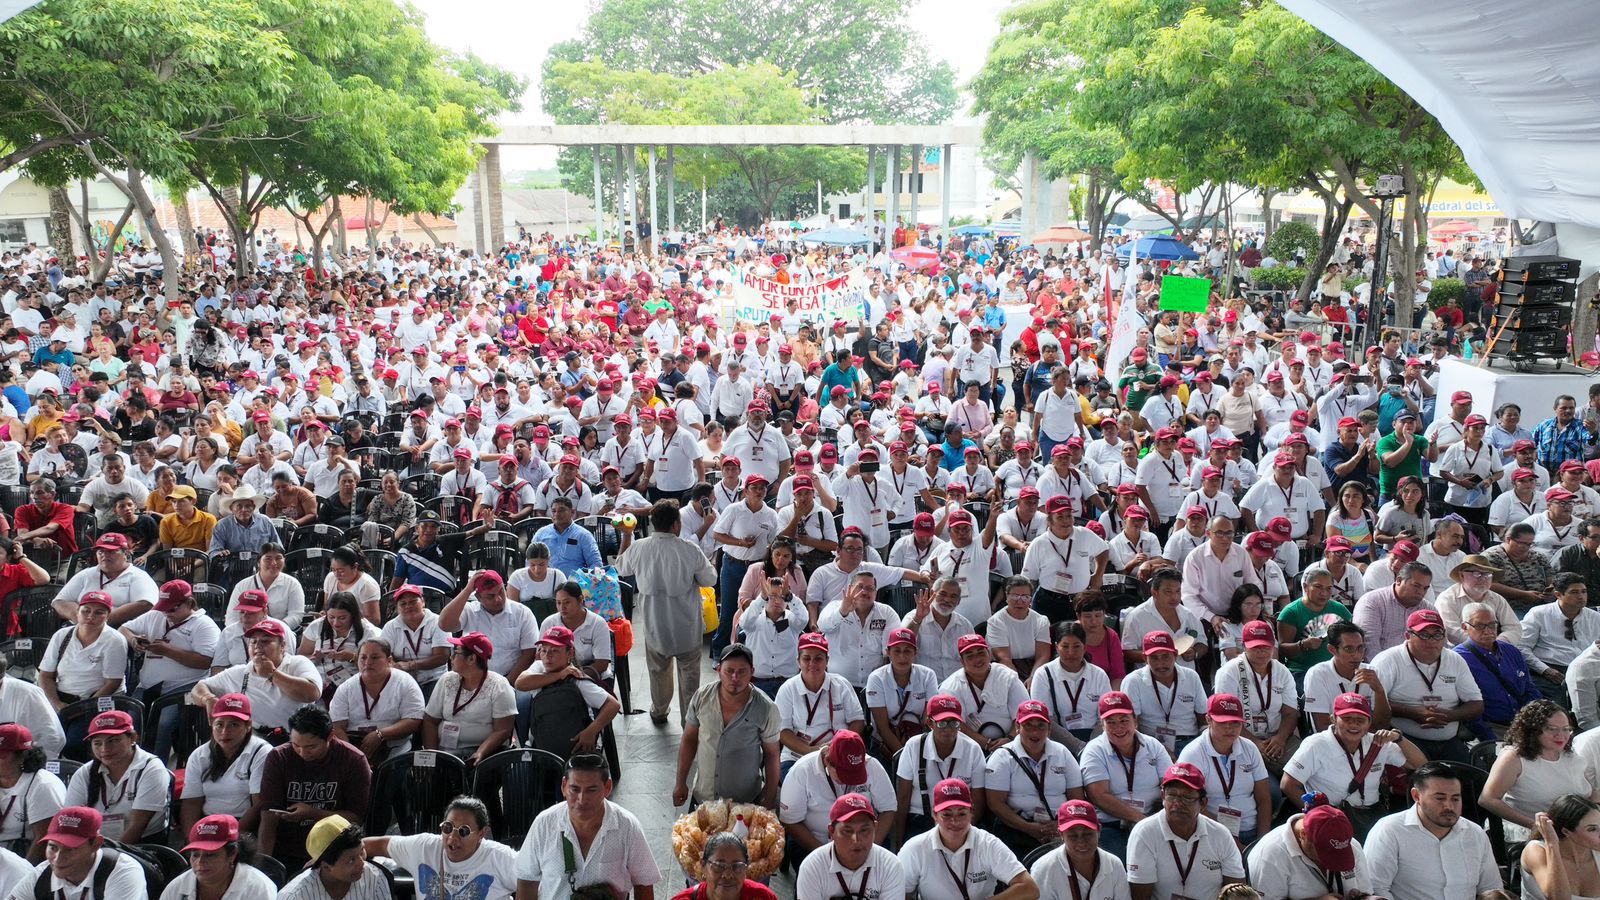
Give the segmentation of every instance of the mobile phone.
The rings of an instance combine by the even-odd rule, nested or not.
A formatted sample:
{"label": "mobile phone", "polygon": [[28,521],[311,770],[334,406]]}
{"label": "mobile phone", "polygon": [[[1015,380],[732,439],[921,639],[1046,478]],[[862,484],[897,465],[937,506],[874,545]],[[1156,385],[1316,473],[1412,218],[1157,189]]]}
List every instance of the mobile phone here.
{"label": "mobile phone", "polygon": [[879,471],[880,463],[875,462],[860,463],[859,471],[865,473],[875,473]]}
{"label": "mobile phone", "polygon": [[1347,377],[1348,382],[1352,384],[1371,384],[1374,378],[1370,375],[1362,375],[1352,374]]}

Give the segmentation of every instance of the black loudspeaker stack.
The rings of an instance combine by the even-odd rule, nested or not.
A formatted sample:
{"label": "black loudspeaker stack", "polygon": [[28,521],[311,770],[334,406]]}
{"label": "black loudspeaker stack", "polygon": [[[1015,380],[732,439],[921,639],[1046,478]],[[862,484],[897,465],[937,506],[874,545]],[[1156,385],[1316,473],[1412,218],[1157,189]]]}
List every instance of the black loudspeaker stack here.
{"label": "black loudspeaker stack", "polygon": [[1560,362],[1568,357],[1569,338],[1574,314],[1577,281],[1581,264],[1579,260],[1553,256],[1530,256],[1505,259],[1498,274],[1498,304],[1488,332],[1492,342],[1489,355],[1509,358],[1515,362],[1529,363],[1542,359]]}

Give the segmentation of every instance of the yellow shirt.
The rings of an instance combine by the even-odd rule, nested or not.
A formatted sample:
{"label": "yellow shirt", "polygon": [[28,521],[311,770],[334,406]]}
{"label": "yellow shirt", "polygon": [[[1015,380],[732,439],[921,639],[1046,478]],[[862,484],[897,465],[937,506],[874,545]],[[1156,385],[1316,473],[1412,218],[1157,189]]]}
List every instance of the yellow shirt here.
{"label": "yellow shirt", "polygon": [[162,517],[159,532],[159,538],[163,547],[208,550],[213,530],[218,520],[209,513],[197,509],[193,520],[188,523],[181,522],[176,512]]}

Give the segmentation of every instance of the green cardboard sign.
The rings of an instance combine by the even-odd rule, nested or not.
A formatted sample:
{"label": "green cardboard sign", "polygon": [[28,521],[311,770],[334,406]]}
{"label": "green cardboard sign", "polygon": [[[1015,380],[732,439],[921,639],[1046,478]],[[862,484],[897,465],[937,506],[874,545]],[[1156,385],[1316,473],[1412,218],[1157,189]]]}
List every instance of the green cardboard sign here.
{"label": "green cardboard sign", "polygon": [[1167,275],[1162,278],[1158,308],[1162,311],[1173,311],[1203,313],[1207,311],[1212,284],[1210,279]]}

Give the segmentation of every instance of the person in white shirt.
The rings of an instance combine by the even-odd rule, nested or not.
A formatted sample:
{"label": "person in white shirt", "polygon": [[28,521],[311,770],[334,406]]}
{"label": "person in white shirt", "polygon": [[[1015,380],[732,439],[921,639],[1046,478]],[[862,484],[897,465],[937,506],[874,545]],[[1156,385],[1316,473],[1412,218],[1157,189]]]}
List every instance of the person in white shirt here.
{"label": "person in white shirt", "polygon": [[1115,571],[1123,575],[1136,577],[1140,569],[1146,562],[1161,557],[1161,546],[1153,534],[1146,530],[1149,516],[1142,506],[1131,506],[1124,516],[1123,527],[1109,541],[1109,566]]}
{"label": "person in white shirt", "polygon": [[1017,737],[989,755],[984,781],[985,806],[994,818],[993,833],[1020,856],[1025,856],[1039,846],[1057,838],[1054,811],[1069,800],[1083,800],[1082,775],[1077,761],[1065,746],[1049,738],[1052,718],[1043,702],[1031,699],[1019,704],[1016,714]]}
{"label": "person in white shirt", "polygon": [[820,633],[811,632],[802,635],[799,641],[799,673],[782,684],[774,700],[780,711],[782,727],[780,735],[783,762],[789,764],[820,749],[839,731],[848,729],[859,732],[865,730],[865,717],[855,690],[847,679],[828,671],[829,643]]}
{"label": "person in white shirt", "polygon": [[1273,813],[1270,773],[1259,749],[1250,741],[1242,738],[1245,732],[1246,712],[1240,698],[1228,692],[1218,692],[1209,699],[1207,709],[1208,726],[1204,733],[1185,747],[1177,761],[1192,765],[1204,774],[1206,785],[1206,808],[1209,815],[1224,826],[1242,846],[1270,830]]}
{"label": "person in white shirt", "polygon": [[843,676],[853,684],[865,685],[869,676],[881,665],[887,652],[887,636],[900,619],[891,607],[875,600],[878,588],[877,579],[871,572],[859,570],[852,575],[843,600],[828,603],[818,614],[817,628],[828,640],[830,646],[829,671]]}
{"label": "person in white shirt", "polygon": [[270,877],[257,867],[245,863],[241,857],[241,824],[235,816],[218,813],[198,820],[187,830],[188,842],[181,850],[190,861],[190,868],[169,881],[162,893],[161,900],[182,900],[189,897],[226,896],[233,900],[276,900],[277,888]]}
{"label": "person in white shirt", "polygon": [[1026,689],[1012,669],[994,664],[986,639],[975,633],[958,638],[957,647],[962,667],[940,684],[940,692],[956,696],[962,704],[964,716],[962,730],[988,753],[1009,741],[1014,731],[1014,710],[1028,698]]}
{"label": "person in white shirt", "polygon": [[1448,897],[1477,897],[1504,886],[1488,836],[1482,827],[1461,817],[1463,785],[1456,773],[1441,761],[1427,763],[1411,775],[1411,808],[1379,820],[1365,840],[1364,851],[1370,870],[1370,890],[1394,900],[1437,900]]}
{"label": "person in white shirt", "polygon": [[[827,842],[830,811],[837,793],[859,793],[868,797],[875,807],[887,809],[895,802],[894,788],[882,763],[867,753],[865,741],[856,731],[844,730],[833,734],[824,752],[809,754],[797,761],[784,777],[780,792],[778,816],[785,829],[792,855],[797,858],[815,852]],[[888,816],[876,820],[874,840],[881,843],[888,839],[893,821]]]}
{"label": "person in white shirt", "polygon": [[1216,897],[1225,885],[1243,882],[1246,875],[1237,843],[1224,825],[1199,813],[1207,801],[1205,776],[1192,764],[1181,762],[1169,766],[1161,780],[1161,810],[1135,824],[1128,839],[1127,870],[1133,900],[1175,897]]}
{"label": "person in white shirt", "polygon": [[1190,489],[1182,457],[1174,452],[1179,435],[1169,428],[1156,431],[1153,450],[1139,462],[1135,481],[1141,501],[1154,518],[1151,526],[1159,540],[1164,540],[1179,510],[1183,498]]}
{"label": "person in white shirt", "polygon": [[210,710],[219,696],[236,693],[245,694],[251,700],[253,721],[257,728],[287,730],[289,716],[302,705],[316,701],[321,697],[323,684],[320,672],[310,659],[297,655],[285,655],[290,632],[276,619],[264,618],[245,630],[244,636],[250,645],[249,661],[230,667],[198,683],[190,694],[191,701]]}
{"label": "person in white shirt", "polygon": [[[971,786],[960,779],[948,778],[938,782],[931,791],[936,828],[906,841],[899,854],[908,894],[914,893],[921,900],[981,900],[1035,897],[1039,894],[1032,878],[1013,852],[997,837],[973,824],[976,817]],[[1007,884],[1005,892],[998,892],[998,884]]]}
{"label": "person in white shirt", "polygon": [[889,662],[875,669],[866,680],[866,706],[872,721],[875,742],[891,755],[905,746],[907,738],[926,731],[928,726],[923,717],[929,700],[938,692],[938,679],[932,669],[917,663],[917,634],[909,628],[897,627],[889,632],[887,640]]}
{"label": "person in white shirt", "polygon": [[1155,630],[1146,633],[1142,640],[1142,650],[1146,665],[1132,671],[1124,680],[1124,691],[1132,699],[1141,732],[1156,737],[1172,757],[1200,732],[1206,712],[1206,690],[1195,669],[1177,666],[1177,648],[1171,633]]}
{"label": "person in white shirt", "polygon": [[1049,529],[1031,542],[1024,556],[1021,575],[1038,585],[1034,600],[1034,609],[1053,622],[1072,617],[1072,596],[1082,591],[1099,589],[1109,560],[1109,546],[1102,538],[1085,528],[1075,526],[1072,500],[1063,494],[1047,498],[1045,507]]}
{"label": "person in white shirt", "polygon": [[1332,895],[1341,896],[1371,890],[1370,871],[1360,844],[1345,813],[1334,806],[1323,805],[1290,817],[1289,821],[1267,833],[1253,849],[1248,862],[1250,882],[1264,898],[1294,898]]}
{"label": "person in white shirt", "polygon": [[1240,699],[1246,740],[1263,756],[1272,776],[1278,775],[1298,744],[1299,693],[1290,670],[1274,657],[1278,647],[1277,635],[1271,623],[1261,619],[1244,623],[1242,634],[1243,653],[1219,665],[1213,681],[1213,690],[1219,694],[1231,694]]}
{"label": "person in white shirt", "polygon": [[130,713],[113,709],[96,715],[89,723],[88,735],[93,761],[77,770],[67,785],[64,802],[68,806],[91,806],[104,811],[103,834],[129,845],[142,842],[167,831],[172,775],[163,762],[139,746],[136,726]]}
{"label": "person in white shirt", "polygon": [[135,898],[146,896],[146,883],[143,867],[128,854],[119,854],[105,882],[103,891],[94,891],[94,877],[103,862],[109,859],[102,834],[103,816],[99,810],[85,806],[69,806],[61,809],[50,819],[44,838],[50,859],[37,865],[9,890],[8,900],[31,900],[39,894],[76,897],[82,900],[105,900]]}
{"label": "person in white shirt", "polygon": [[1039,888],[1039,896],[1048,900],[1132,900],[1122,860],[1099,846],[1100,826],[1098,810],[1090,803],[1082,800],[1069,800],[1061,805],[1056,814],[1056,828],[1061,844],[1035,861],[1029,872]]}
{"label": "person in white shirt", "polygon": [[[516,858],[517,893],[549,900],[571,900],[573,886],[603,885],[615,896],[637,895],[641,889],[653,889],[662,877],[637,817],[609,799],[614,783],[603,756],[580,753],[568,761],[561,788],[564,801],[541,812],[529,831]],[[573,847],[574,867],[567,866],[564,846]],[[587,846],[587,852],[576,852]]]}
{"label": "person in white shirt", "polygon": [[796,881],[796,895],[806,897],[835,897],[836,885],[842,885],[848,896],[899,900],[904,897],[904,875],[898,857],[879,843],[876,835],[883,821],[871,800],[861,793],[851,792],[839,796],[829,808],[827,834],[829,841],[808,854],[800,866]]}
{"label": "person in white shirt", "polygon": [[517,891],[517,851],[510,846],[491,839],[489,811],[482,801],[473,797],[464,796],[453,799],[447,807],[439,831],[443,833],[368,837],[362,841],[368,855],[388,857],[414,877],[420,895],[435,897],[471,897],[475,900],[513,900]]}
{"label": "person in white shirt", "polygon": [[191,752],[186,762],[186,776],[181,795],[180,824],[190,828],[206,817],[225,815],[237,818],[247,830],[255,830],[260,818],[258,804],[266,756],[272,748],[265,740],[253,733],[251,722],[252,707],[249,698],[241,694],[229,694],[218,698],[212,707],[209,740]]}
{"label": "person in white shirt", "polygon": [[1459,723],[1473,721],[1483,714],[1483,697],[1470,668],[1460,654],[1446,651],[1443,618],[1432,608],[1419,608],[1407,617],[1404,642],[1379,653],[1371,663],[1384,687],[1396,727],[1410,738],[1430,759],[1469,762],[1469,755]]}

